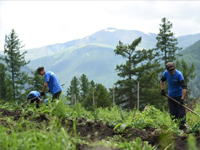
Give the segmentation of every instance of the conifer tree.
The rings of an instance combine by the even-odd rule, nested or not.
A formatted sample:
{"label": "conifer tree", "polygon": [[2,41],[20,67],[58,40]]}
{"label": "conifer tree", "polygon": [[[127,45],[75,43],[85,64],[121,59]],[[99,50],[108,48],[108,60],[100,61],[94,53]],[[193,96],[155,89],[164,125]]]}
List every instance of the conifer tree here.
{"label": "conifer tree", "polygon": [[177,40],[174,36],[174,33],[171,31],[172,27],[172,23],[169,21],[164,17],[163,19],[162,17],[162,24],[160,24],[160,27],[158,36],[155,38],[157,39],[156,48],[158,52],[160,55],[160,59],[164,61],[165,64],[170,61],[172,61],[176,60],[176,56],[174,55],[178,54],[179,51],[183,49],[181,48],[180,48],[176,45],[178,44]]}
{"label": "conifer tree", "polygon": [[9,99],[17,99],[21,97],[22,95],[22,91],[23,91],[28,78],[28,74],[22,71],[21,72],[21,68],[29,63],[29,60],[27,63],[25,60],[25,55],[26,51],[22,53],[19,50],[25,46],[20,44],[22,43],[19,39],[14,29],[13,28],[9,35],[6,35],[5,38],[4,52],[5,56],[3,59],[6,65],[7,71],[6,70],[8,78],[7,79],[8,83],[7,88],[9,95]]}
{"label": "conifer tree", "polygon": [[79,100],[80,96],[79,98],[80,93],[78,92],[80,92],[80,88],[79,87],[80,83],[77,77],[75,76],[74,76],[71,81],[71,83],[68,90],[67,89],[67,94],[69,99],[74,102],[76,99],[76,101]]}
{"label": "conifer tree", "polygon": [[[111,100],[108,92],[106,88],[101,84],[95,84],[95,86],[93,87],[91,86],[89,91],[87,95],[83,104],[83,106],[89,110],[92,110],[93,108],[94,107],[110,107],[112,105],[112,101]],[[94,106],[93,104],[93,95],[94,97]]]}
{"label": "conifer tree", "polygon": [[6,69],[4,64],[0,63],[0,100],[3,100],[1,99],[5,100],[6,98]]}
{"label": "conifer tree", "polygon": [[88,79],[85,74],[82,74],[82,75],[79,80],[80,80],[80,88],[81,94],[80,92],[81,96],[81,99],[85,99],[86,95],[87,96],[89,89],[89,83]]}
{"label": "conifer tree", "polygon": [[112,101],[111,100],[108,92],[106,88],[102,84],[98,84],[96,88],[96,92],[95,101],[97,103],[95,103],[97,107],[103,107],[101,108],[110,107],[112,105]]}
{"label": "conifer tree", "polygon": [[[126,59],[126,63],[125,64],[117,65],[116,70],[119,72],[118,75],[121,78],[114,84],[116,85],[115,90],[116,103],[121,106],[128,109],[132,109],[136,107],[137,97],[137,85],[139,81],[143,87],[140,87],[140,91],[146,91],[143,89],[152,88],[154,83],[158,80],[158,73],[160,70],[160,65],[158,61],[158,59],[155,59],[157,55],[158,54],[154,53],[154,49],[148,50],[136,50],[136,48],[139,44],[143,38],[139,37],[141,38],[136,39],[129,45],[125,45],[120,41],[119,40],[119,45],[117,45],[115,50],[114,51],[116,55],[120,55],[124,57]],[[147,103],[146,98],[149,96],[143,92],[143,100]]]}

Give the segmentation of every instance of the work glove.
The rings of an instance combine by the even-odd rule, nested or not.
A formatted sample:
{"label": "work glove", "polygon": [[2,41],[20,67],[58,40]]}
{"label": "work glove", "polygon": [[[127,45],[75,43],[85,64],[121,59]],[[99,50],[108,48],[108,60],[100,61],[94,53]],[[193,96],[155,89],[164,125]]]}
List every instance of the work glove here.
{"label": "work glove", "polygon": [[43,92],[40,93],[41,96],[45,96],[45,93]]}
{"label": "work glove", "polygon": [[161,90],[161,95],[166,96],[166,93],[164,89]]}
{"label": "work glove", "polygon": [[181,99],[180,103],[184,105],[184,99]]}

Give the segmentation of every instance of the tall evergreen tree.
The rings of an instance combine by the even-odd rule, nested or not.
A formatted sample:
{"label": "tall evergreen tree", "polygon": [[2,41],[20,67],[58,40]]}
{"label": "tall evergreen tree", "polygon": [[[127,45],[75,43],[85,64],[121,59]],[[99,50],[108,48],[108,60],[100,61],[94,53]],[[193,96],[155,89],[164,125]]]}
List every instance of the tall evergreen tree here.
{"label": "tall evergreen tree", "polygon": [[163,60],[165,64],[170,61],[172,61],[176,60],[176,58],[175,54],[177,54],[182,48],[177,47],[178,41],[177,43],[177,39],[174,37],[174,33],[171,31],[172,27],[172,23],[169,21],[164,17],[163,19],[162,17],[162,24],[160,24],[160,27],[158,36],[156,37],[157,41],[156,45],[156,49],[159,51],[161,60]]}
{"label": "tall evergreen tree", "polygon": [[[157,53],[154,53],[154,49],[148,50],[136,50],[136,48],[139,44],[143,38],[139,37],[141,38],[136,39],[129,45],[125,45],[120,41],[119,40],[119,45],[117,45],[115,50],[114,51],[116,55],[120,55],[127,59],[125,64],[117,65],[116,70],[119,72],[118,75],[121,78],[115,84],[116,86],[115,91],[116,103],[119,104],[125,108],[129,109],[133,109],[136,105],[137,99],[137,86],[138,82],[142,83],[142,87],[140,89],[142,92],[142,89],[152,88],[153,83],[157,80],[158,80],[158,74],[160,66],[159,62],[156,58]],[[145,95],[143,98],[145,102]],[[146,97],[148,97],[148,94],[146,94]]]}
{"label": "tall evergreen tree", "polygon": [[111,100],[108,92],[106,88],[102,84],[98,84],[96,88],[96,90],[95,103],[97,107],[104,107],[102,108],[106,107],[110,107],[112,105],[112,101]]}
{"label": "tall evergreen tree", "polygon": [[68,90],[67,89],[67,94],[69,99],[74,102],[74,100],[78,100],[80,97],[79,98],[80,92],[80,88],[79,87],[80,83],[77,77],[75,76],[74,76],[71,81],[71,83]]}
{"label": "tall evergreen tree", "polygon": [[80,92],[81,96],[81,99],[85,99],[86,95],[87,96],[89,89],[89,83],[88,79],[85,74],[82,74],[82,75],[79,80],[80,80],[80,88],[81,94]]}
{"label": "tall evergreen tree", "polygon": [[3,99],[5,100],[6,98],[6,68],[4,64],[0,63],[0,100]]}
{"label": "tall evergreen tree", "polygon": [[[95,106],[96,107],[110,107],[112,105],[112,101],[111,100],[108,92],[106,88],[101,84],[97,84],[93,87],[91,86],[87,95],[83,104],[84,107],[90,110]],[[93,103],[93,95],[94,97],[94,106]]]}
{"label": "tall evergreen tree", "polygon": [[19,39],[14,29],[13,28],[9,35],[6,35],[5,38],[4,52],[5,56],[3,60],[5,61],[7,67],[8,83],[8,87],[7,85],[8,90],[10,93],[10,99],[16,99],[22,96],[22,91],[23,91],[27,80],[28,74],[24,72],[21,71],[21,67],[22,67],[29,63],[29,60],[27,63],[25,60],[25,56],[26,50],[24,53],[20,53],[20,49],[24,47],[25,46],[20,44],[22,43]]}

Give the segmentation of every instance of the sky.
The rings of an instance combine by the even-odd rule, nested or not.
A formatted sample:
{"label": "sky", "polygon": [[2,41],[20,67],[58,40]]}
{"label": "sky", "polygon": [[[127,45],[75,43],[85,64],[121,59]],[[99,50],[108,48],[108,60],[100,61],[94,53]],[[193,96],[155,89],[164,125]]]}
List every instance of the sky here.
{"label": "sky", "polygon": [[37,48],[58,43],[64,43],[71,40],[83,38],[100,30],[112,27],[117,29],[136,30],[148,33],[158,33],[162,18],[165,17],[173,24],[172,32],[174,32],[176,37],[189,34],[195,34],[200,33],[200,1],[159,1],[141,1],[137,0],[131,1],[116,1],[112,0],[106,1],[99,1],[95,0],[91,1],[77,0],[72,1],[62,0],[55,1],[57,0],[25,1],[10,1],[0,0],[0,49],[2,52],[5,41],[5,35],[9,35],[9,34],[13,28],[15,30],[19,38],[25,46],[23,49],[28,49]]}

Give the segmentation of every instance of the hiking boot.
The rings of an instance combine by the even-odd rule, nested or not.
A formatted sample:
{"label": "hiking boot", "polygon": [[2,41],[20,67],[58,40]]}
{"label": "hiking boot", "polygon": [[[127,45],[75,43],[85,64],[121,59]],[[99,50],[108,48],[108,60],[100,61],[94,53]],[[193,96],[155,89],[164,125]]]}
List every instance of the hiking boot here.
{"label": "hiking boot", "polygon": [[186,133],[188,126],[185,124],[180,124],[179,127],[179,129],[184,131]]}

